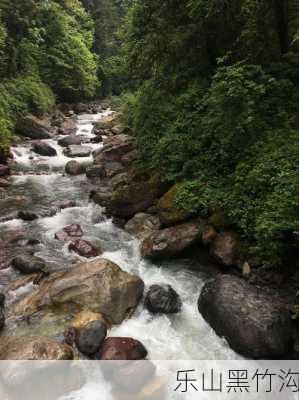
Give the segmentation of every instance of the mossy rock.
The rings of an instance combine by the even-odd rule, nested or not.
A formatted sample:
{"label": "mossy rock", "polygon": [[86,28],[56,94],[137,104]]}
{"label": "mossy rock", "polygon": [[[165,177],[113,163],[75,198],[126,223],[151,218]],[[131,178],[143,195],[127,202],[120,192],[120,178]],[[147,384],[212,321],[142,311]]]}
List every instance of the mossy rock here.
{"label": "mossy rock", "polygon": [[180,189],[180,184],[176,184],[159,200],[157,204],[158,212],[161,222],[165,225],[171,225],[187,220],[191,215],[191,213],[179,207],[175,204],[175,200],[178,193]]}

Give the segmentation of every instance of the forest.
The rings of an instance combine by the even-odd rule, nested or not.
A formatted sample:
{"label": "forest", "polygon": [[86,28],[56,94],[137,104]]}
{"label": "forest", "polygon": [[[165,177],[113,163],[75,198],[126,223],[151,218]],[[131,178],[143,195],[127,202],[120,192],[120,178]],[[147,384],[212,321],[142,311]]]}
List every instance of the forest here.
{"label": "forest", "polygon": [[299,224],[299,142],[298,138],[299,62],[299,5],[297,1],[266,0],[262,2],[254,0],[131,0],[0,0],[0,7],[0,146],[4,154],[7,150],[18,119],[29,113],[41,115],[53,109],[57,103],[82,101],[110,97],[123,114],[123,123],[134,133],[138,144],[140,168],[159,173],[164,181],[176,186],[174,204],[180,210],[210,219],[217,228],[231,228],[239,234],[243,241],[243,252],[250,255],[256,264],[289,269],[298,268]]}

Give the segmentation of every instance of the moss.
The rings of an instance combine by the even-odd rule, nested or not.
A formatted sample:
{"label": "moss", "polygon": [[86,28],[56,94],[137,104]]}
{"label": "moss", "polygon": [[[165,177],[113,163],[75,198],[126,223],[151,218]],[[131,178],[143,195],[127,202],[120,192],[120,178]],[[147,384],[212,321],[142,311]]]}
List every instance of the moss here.
{"label": "moss", "polygon": [[175,200],[180,188],[181,184],[176,184],[159,200],[157,206],[159,211],[159,215],[162,223],[167,225],[171,225],[186,220],[191,214],[187,211],[180,208],[175,204]]}

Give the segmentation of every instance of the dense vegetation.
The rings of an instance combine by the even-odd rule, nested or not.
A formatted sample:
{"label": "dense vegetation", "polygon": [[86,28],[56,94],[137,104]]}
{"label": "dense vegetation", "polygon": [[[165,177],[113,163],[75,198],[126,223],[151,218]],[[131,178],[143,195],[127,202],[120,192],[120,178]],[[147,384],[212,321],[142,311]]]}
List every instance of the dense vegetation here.
{"label": "dense vegetation", "polygon": [[247,0],[170,0],[166,1],[136,0],[130,10],[122,36],[122,54],[135,89],[123,96],[126,121],[136,134],[144,166],[160,172],[166,181],[182,183],[176,199],[177,205],[195,213],[210,217],[219,228],[232,228],[240,233],[245,243],[245,251],[251,253],[253,259],[262,264],[291,266],[298,259],[299,231],[299,123],[298,117],[299,83],[299,4],[295,2],[268,0],[263,1]]}
{"label": "dense vegetation", "polygon": [[117,29],[116,25],[123,13],[124,1],[97,0],[93,1],[65,0],[0,0],[0,89],[1,93],[0,104],[0,148],[6,148],[16,121],[20,116],[29,112],[42,113],[51,109],[56,101],[76,101],[93,98],[101,93],[101,86],[105,77],[103,70],[106,58],[113,52],[113,32]]}

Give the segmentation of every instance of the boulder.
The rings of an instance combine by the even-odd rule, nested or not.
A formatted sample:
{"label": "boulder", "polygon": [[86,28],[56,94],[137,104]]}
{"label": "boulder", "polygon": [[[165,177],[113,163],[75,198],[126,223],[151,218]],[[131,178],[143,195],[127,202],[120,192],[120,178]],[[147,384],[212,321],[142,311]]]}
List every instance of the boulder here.
{"label": "boulder", "polygon": [[154,232],[159,230],[161,225],[160,222],[159,217],[158,217],[154,215],[143,213],[138,213],[130,220],[126,223],[125,228],[126,231],[140,239],[143,239],[150,235]]}
{"label": "boulder", "polygon": [[121,270],[118,266],[110,261],[103,259],[99,259],[94,261],[81,263],[71,269],[51,274],[50,276],[42,281],[38,289],[16,304],[14,311],[16,315],[30,316],[38,311],[55,310],[59,309],[67,314],[73,314],[85,310],[101,313],[115,324],[119,324],[135,310],[142,296],[144,285],[142,280],[138,277]]}
{"label": "boulder", "polygon": [[17,215],[18,218],[24,221],[31,222],[29,221],[33,221],[37,219],[38,219],[38,215],[34,213],[27,211],[19,211]]}
{"label": "boulder", "polygon": [[237,352],[247,357],[255,359],[280,359],[288,354],[292,347],[292,327],[289,312],[286,306],[275,294],[269,293],[256,287],[237,277],[228,275],[219,275],[217,278],[207,283],[203,289],[198,302],[199,310],[204,318],[211,326],[219,336],[225,337],[231,347]]}
{"label": "boulder", "polygon": [[197,223],[189,222],[191,223],[187,223],[168,228],[155,232],[143,240],[141,247],[141,252],[143,257],[148,258],[159,258],[176,256],[180,254],[184,250],[190,246],[195,243],[198,238],[200,230]]}
{"label": "boulder", "polygon": [[86,170],[86,166],[74,160],[72,160],[67,163],[65,167],[65,172],[70,175],[77,175],[84,174]]}
{"label": "boulder", "polygon": [[115,161],[120,162],[122,157],[133,150],[134,150],[135,146],[135,142],[133,137],[125,134],[119,134],[121,135],[111,136],[104,140],[104,145],[95,155],[95,163],[100,164],[104,161]]}
{"label": "boulder", "polygon": [[50,124],[46,121],[40,119],[34,116],[30,115],[19,120],[16,128],[19,133],[32,139],[47,139],[51,138],[52,134],[52,130]]}
{"label": "boulder", "polygon": [[167,225],[173,225],[177,223],[182,222],[189,218],[191,214],[187,211],[183,209],[177,207],[175,203],[176,196],[179,190],[180,186],[179,184],[176,184],[159,200],[157,204],[158,214],[162,224]]}
{"label": "boulder", "polygon": [[202,243],[205,245],[209,245],[215,240],[217,236],[217,232],[213,226],[211,225],[205,225],[202,231]]}
{"label": "boulder", "polygon": [[101,143],[103,142],[103,138],[99,135],[96,136],[90,139],[90,142],[96,144]]}
{"label": "boulder", "polygon": [[225,233],[218,234],[214,240],[210,248],[210,252],[211,256],[217,260],[221,264],[228,267],[238,265],[239,258],[240,242],[238,238],[234,233],[228,232],[223,232]]}
{"label": "boulder", "polygon": [[161,194],[165,190],[158,176],[149,177],[146,175],[142,175],[132,171],[129,172],[118,174],[111,179],[108,187],[101,186],[92,196],[92,198],[97,204],[106,207],[107,213],[115,217],[130,219],[137,213],[142,212],[149,208]]}
{"label": "boulder", "polygon": [[117,135],[121,134],[125,132],[125,127],[123,125],[119,124],[120,125],[116,125],[111,128],[111,132],[115,135]]}
{"label": "boulder", "polygon": [[155,313],[171,314],[178,313],[182,307],[182,303],[180,298],[176,291],[169,285],[152,285],[149,289],[146,295],[144,302],[145,307],[152,313],[157,314]]}
{"label": "boulder", "polygon": [[32,150],[36,153],[42,156],[49,157],[57,156],[57,151],[47,143],[45,142],[40,141],[36,141],[32,143]]}
{"label": "boulder", "polygon": [[0,165],[0,177],[7,176],[10,174],[10,170],[9,166],[1,164]]}
{"label": "boulder", "polygon": [[10,186],[10,184],[9,180],[1,178],[0,179],[0,186],[1,188],[5,188]]}
{"label": "boulder", "polygon": [[95,128],[98,129],[111,130],[115,125],[119,124],[119,116],[116,114],[108,116],[102,118],[94,124]]}
{"label": "boulder", "polygon": [[55,233],[55,237],[57,240],[64,241],[69,241],[78,239],[82,237],[83,236],[83,232],[80,225],[76,224],[72,224],[63,228],[62,230]]}
{"label": "boulder", "polygon": [[89,157],[93,149],[87,146],[75,145],[71,145],[67,147],[66,147],[63,152],[66,156],[71,158],[82,157]]}
{"label": "boulder", "polygon": [[38,272],[46,272],[47,267],[45,262],[42,258],[34,256],[28,255],[21,255],[14,258],[11,263],[13,267],[23,274],[32,274]]}
{"label": "boulder", "polygon": [[88,167],[86,170],[86,174],[87,178],[91,179],[96,178],[104,178],[105,176],[105,169],[103,166],[99,165],[95,165]]}
{"label": "boulder", "polygon": [[97,321],[101,321],[106,324],[107,328],[110,327],[109,323],[102,314],[89,311],[83,311],[79,313],[71,320],[70,325],[70,327],[76,329],[76,330],[80,330],[86,327],[90,322]]}
{"label": "boulder", "polygon": [[107,361],[130,360],[140,360],[145,359],[148,353],[146,349],[143,344],[139,341],[132,338],[122,337],[108,337],[103,343],[98,354],[98,359]]}
{"label": "boulder", "polygon": [[75,135],[77,131],[77,126],[76,121],[72,118],[66,118],[60,125],[58,132],[62,135]]}
{"label": "boulder", "polygon": [[96,320],[90,322],[81,329],[77,331],[76,336],[75,342],[77,347],[80,352],[88,356],[91,356],[99,351],[100,348],[107,335],[107,328],[106,323],[100,320]]}
{"label": "boulder", "polygon": [[88,241],[80,239],[78,239],[71,242],[68,247],[70,251],[73,251],[83,257],[88,258],[93,258],[99,256],[101,253],[101,251]]}
{"label": "boulder", "polygon": [[58,144],[62,147],[67,147],[73,145],[80,145],[86,141],[86,137],[85,137],[82,135],[71,135],[67,136],[58,140]]}
{"label": "boulder", "polygon": [[74,356],[72,349],[67,344],[61,343],[45,337],[20,337],[12,336],[7,338],[2,338],[0,349],[0,360],[72,360]]}

